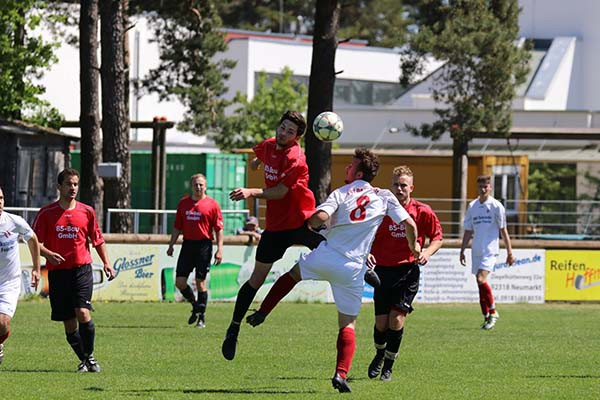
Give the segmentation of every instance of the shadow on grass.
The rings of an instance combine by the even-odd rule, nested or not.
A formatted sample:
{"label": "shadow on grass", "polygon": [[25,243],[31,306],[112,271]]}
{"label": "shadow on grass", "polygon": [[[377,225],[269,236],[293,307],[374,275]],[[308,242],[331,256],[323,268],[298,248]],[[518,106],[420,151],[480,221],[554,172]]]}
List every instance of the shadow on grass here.
{"label": "shadow on grass", "polygon": [[556,374],[558,375],[534,375],[524,376],[527,378],[532,378],[553,379],[558,379],[562,378],[569,379],[596,379],[600,378],[600,375],[560,375]]}
{"label": "shadow on grass", "polygon": [[58,370],[58,369],[54,370],[46,369],[20,369],[2,368],[1,371],[3,373],[71,373],[75,371]]}
{"label": "shadow on grass", "polygon": [[[253,388],[243,389],[212,389],[207,388],[205,389],[155,389],[131,390],[125,390],[120,392],[133,395],[144,396],[153,393],[173,393],[196,394],[207,394],[212,393],[219,394],[257,394],[262,395],[267,394],[271,394],[275,395],[280,394],[313,394],[318,392],[314,390],[292,390],[272,388],[259,388],[251,389]],[[98,390],[98,388],[88,388],[85,390]]]}
{"label": "shadow on grass", "polygon": [[162,326],[158,325],[98,325],[99,328],[125,329],[171,329],[175,328],[174,326],[170,325],[166,325]]}

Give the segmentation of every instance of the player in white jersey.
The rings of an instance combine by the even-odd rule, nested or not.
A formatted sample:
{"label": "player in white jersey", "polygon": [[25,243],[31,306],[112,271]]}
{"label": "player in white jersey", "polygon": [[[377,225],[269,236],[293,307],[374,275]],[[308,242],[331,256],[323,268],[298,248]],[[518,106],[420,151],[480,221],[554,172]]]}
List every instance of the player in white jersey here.
{"label": "player in white jersey", "polygon": [[4,194],[0,187],[0,363],[2,363],[4,354],[4,344],[10,333],[10,322],[15,313],[21,286],[21,272],[19,254],[18,237],[22,236],[27,243],[33,260],[32,281],[32,287],[37,288],[40,274],[40,250],[36,235],[28,224],[22,217],[4,212]]}
{"label": "player in white jersey", "polygon": [[356,149],[352,163],[346,167],[346,185],[333,191],[324,203],[320,205],[308,221],[308,225],[314,229],[329,221],[329,228],[324,234],[327,240],[320,243],[318,247],[307,255],[302,256],[298,263],[287,273],[281,276],[272,287],[259,310],[247,318],[247,322],[254,326],[259,325],[282,298],[301,280],[324,280],[330,283],[338,312],[339,332],[337,342],[337,358],[336,371],[332,381],[333,387],[341,392],[351,392],[346,379],[350,368],[355,348],[355,324],[361,305],[367,257],[376,232],[384,217],[388,214],[396,223],[404,223],[408,242],[412,252],[418,257],[420,252],[420,247],[417,241],[416,224],[390,191],[373,188],[369,183],[378,172],[379,164],[377,158],[371,151],[364,149]]}
{"label": "player in white jersey", "polygon": [[484,319],[482,329],[488,330],[493,328],[500,315],[496,309],[491,288],[487,281],[488,274],[493,271],[499,251],[499,233],[503,237],[507,251],[506,263],[510,265],[514,263],[511,242],[506,224],[505,208],[500,202],[491,196],[491,176],[479,176],[477,180],[479,196],[469,204],[464,221],[464,232],[460,254],[460,261],[463,267],[466,263],[464,251],[473,236],[472,249],[472,272],[476,277],[479,290],[480,304]]}

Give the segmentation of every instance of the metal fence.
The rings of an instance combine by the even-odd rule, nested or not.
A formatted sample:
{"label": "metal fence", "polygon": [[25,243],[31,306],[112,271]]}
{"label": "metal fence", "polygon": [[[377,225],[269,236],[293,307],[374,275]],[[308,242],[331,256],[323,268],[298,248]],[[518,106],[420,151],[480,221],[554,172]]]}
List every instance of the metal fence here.
{"label": "metal fence", "polygon": [[[131,214],[133,217],[133,223],[132,232],[128,233],[156,233],[167,234],[169,230],[168,228],[167,221],[168,215],[172,215],[176,214],[176,210],[137,209],[126,209],[108,208],[106,214],[105,228],[104,233],[110,233],[111,219],[114,214]],[[156,232],[140,232],[140,215],[157,215],[160,221],[159,226]],[[6,211],[20,215],[31,224],[40,208],[20,207],[4,207]],[[246,218],[249,214],[249,209],[244,209],[242,210],[221,210],[222,214],[243,214]]]}
{"label": "metal fence", "polygon": [[[510,200],[498,199],[506,206],[507,225],[512,238],[525,239],[586,239],[591,240],[600,238],[600,201],[582,200]],[[459,211],[455,211],[452,206],[457,199],[447,198],[423,198],[418,200],[429,204],[437,214],[444,231],[444,238],[459,238],[463,221],[459,221]]]}
{"label": "metal fence", "polygon": [[[501,200],[507,209],[507,224],[512,238],[525,239],[585,239],[589,240],[600,239],[600,201],[582,200]],[[439,217],[446,238],[460,238],[462,222],[459,219],[459,211],[452,210],[455,199],[449,198],[420,198],[419,200],[430,205]],[[109,233],[111,218],[117,213],[127,213],[133,215],[133,222],[132,233],[153,233],[151,232],[139,232],[141,215],[157,215],[160,220],[160,228],[155,233],[167,233],[168,227],[166,222],[169,214],[175,214],[176,210],[130,209],[121,209],[109,208],[106,214],[105,232]],[[30,224],[40,208],[12,207],[5,207],[6,211],[22,215]],[[222,214],[241,214],[248,217],[250,210],[222,210]],[[262,200],[255,211],[265,206]]]}

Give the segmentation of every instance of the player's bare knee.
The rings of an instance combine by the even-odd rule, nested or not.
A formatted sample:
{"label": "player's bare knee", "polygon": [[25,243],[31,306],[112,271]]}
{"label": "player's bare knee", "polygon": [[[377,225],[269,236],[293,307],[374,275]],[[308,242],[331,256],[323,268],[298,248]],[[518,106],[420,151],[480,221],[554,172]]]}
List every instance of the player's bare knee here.
{"label": "player's bare knee", "polygon": [[182,291],[183,290],[188,286],[187,279],[186,279],[182,277],[177,277],[176,280],[175,284],[178,289],[178,290]]}
{"label": "player's bare knee", "polygon": [[76,308],[75,311],[76,316],[76,320],[81,323],[86,323],[87,321],[88,323],[91,318],[90,310],[86,308]]}
{"label": "player's bare knee", "polygon": [[0,313],[0,336],[3,336],[7,334],[10,329],[10,322],[11,318],[7,315],[3,314]]}
{"label": "player's bare knee", "polygon": [[256,262],[255,267],[250,277],[249,282],[252,287],[256,289],[260,287],[264,282],[273,264],[269,264],[258,262]]}
{"label": "player's bare knee", "polygon": [[338,312],[338,324],[340,329],[342,329],[348,327],[352,329],[355,329],[356,321],[356,315],[352,315],[344,314],[340,312]]}
{"label": "player's bare knee", "polygon": [[483,275],[477,274],[476,278],[478,286],[479,285],[485,284],[487,280],[487,276]]}

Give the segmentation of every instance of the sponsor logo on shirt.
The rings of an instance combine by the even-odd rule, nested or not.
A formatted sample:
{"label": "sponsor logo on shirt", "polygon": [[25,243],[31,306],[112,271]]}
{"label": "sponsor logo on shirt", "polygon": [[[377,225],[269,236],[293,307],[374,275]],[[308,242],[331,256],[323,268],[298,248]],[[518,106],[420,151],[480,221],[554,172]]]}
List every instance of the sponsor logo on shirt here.
{"label": "sponsor logo on shirt", "polygon": [[186,216],[186,220],[191,221],[198,221],[203,214],[201,212],[193,210],[186,210],[185,214]]}
{"label": "sponsor logo on shirt", "polygon": [[265,173],[265,179],[273,181],[277,181],[278,179],[278,169],[272,167],[268,165],[265,165],[264,169]]}
{"label": "sponsor logo on shirt", "polygon": [[56,225],[55,229],[57,233],[58,231],[57,237],[60,239],[76,239],[78,233],[80,229],[79,227],[67,225],[68,226],[60,225]]}
{"label": "sponsor logo on shirt", "polygon": [[405,238],[406,234],[404,224],[399,224],[393,223],[389,225],[389,227],[390,235],[394,238]]}
{"label": "sponsor logo on shirt", "polygon": [[480,216],[474,216],[473,219],[473,224],[477,225],[480,224],[491,224],[492,222],[492,217],[489,215],[484,215]]}

